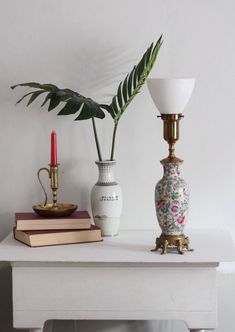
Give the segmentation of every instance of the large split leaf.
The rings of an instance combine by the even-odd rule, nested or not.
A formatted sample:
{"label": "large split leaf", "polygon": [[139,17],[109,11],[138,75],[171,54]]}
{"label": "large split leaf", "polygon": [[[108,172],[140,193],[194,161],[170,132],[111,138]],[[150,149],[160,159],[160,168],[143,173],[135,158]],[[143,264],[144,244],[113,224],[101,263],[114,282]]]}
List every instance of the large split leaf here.
{"label": "large split leaf", "polygon": [[27,106],[36,100],[37,97],[44,93],[48,93],[47,94],[42,104],[43,107],[49,101],[48,112],[54,109],[62,103],[63,107],[59,112],[58,115],[67,115],[74,114],[78,112],[80,113],[75,120],[84,120],[96,117],[101,119],[105,117],[105,113],[102,109],[102,105],[100,105],[96,102],[90,98],[87,98],[75,91],[68,89],[61,89],[56,86],[52,84],[42,84],[34,82],[30,82],[28,83],[23,83],[12,86],[11,88],[14,89],[19,86],[23,87],[36,88],[37,90],[28,93],[23,96],[17,103],[21,102],[26,97],[30,96]]}

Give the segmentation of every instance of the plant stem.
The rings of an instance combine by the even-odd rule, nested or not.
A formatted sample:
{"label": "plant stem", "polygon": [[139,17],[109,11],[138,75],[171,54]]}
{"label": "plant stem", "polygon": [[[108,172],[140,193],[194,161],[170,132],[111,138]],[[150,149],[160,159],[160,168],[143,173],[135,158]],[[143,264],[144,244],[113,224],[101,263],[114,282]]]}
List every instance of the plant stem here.
{"label": "plant stem", "polygon": [[94,117],[92,117],[92,121],[93,129],[95,140],[97,150],[98,156],[99,161],[102,161],[102,158],[100,149],[98,137],[96,129],[95,121]]}
{"label": "plant stem", "polygon": [[118,123],[115,123],[113,131],[112,143],[111,154],[110,160],[113,161],[114,159],[114,154],[115,142],[116,134]]}

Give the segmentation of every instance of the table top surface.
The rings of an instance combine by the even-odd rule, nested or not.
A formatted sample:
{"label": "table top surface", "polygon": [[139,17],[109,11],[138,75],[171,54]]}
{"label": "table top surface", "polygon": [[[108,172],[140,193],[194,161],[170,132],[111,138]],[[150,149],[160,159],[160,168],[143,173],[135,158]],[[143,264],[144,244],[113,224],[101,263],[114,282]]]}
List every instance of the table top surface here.
{"label": "table top surface", "polygon": [[186,235],[189,235],[191,246],[194,250],[193,252],[186,252],[181,256],[175,251],[165,255],[160,254],[161,251],[155,252],[150,251],[154,246],[156,236],[158,235],[156,230],[129,230],[127,231],[121,231],[119,235],[115,237],[105,237],[103,242],[81,244],[65,245],[36,248],[31,248],[15,240],[12,234],[8,235],[0,244],[0,261],[15,262],[63,262],[86,263],[132,263],[179,264],[214,263],[235,261],[235,249],[234,244],[230,235],[227,231],[221,230],[198,230],[188,231]]}

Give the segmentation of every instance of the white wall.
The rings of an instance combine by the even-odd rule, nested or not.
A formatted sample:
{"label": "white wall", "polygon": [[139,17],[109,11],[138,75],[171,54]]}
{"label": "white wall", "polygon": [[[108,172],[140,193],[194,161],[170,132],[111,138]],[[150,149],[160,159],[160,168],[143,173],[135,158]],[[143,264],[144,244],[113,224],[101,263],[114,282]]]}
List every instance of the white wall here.
{"label": "white wall", "polygon": [[[73,117],[56,117],[56,111],[47,114],[46,109],[40,109],[38,102],[25,111],[25,103],[15,107],[15,102],[25,93],[25,89],[9,90],[12,84],[31,81],[52,82],[60,86],[74,89],[101,102],[108,102],[115,92],[119,82],[138,60],[149,44],[163,33],[164,42],[151,76],[164,77],[195,76],[197,80],[196,87],[187,109],[186,117],[181,122],[181,138],[176,147],[177,154],[185,160],[181,172],[191,188],[191,206],[188,228],[228,228],[235,239],[234,207],[235,161],[233,144],[234,138],[235,82],[235,44],[234,40],[235,26],[235,2],[218,0],[118,0],[39,0],[0,0],[0,136],[0,151],[1,155],[0,172],[1,195],[0,200],[0,239],[10,232],[14,223],[14,211],[29,211],[32,205],[43,200],[42,193],[37,182],[36,173],[39,168],[48,164],[50,133],[54,128],[58,135],[61,188],[59,192],[60,201],[78,202],[80,208],[90,210],[89,194],[98,174],[93,161],[97,158],[90,122],[73,122]],[[123,229],[138,228],[157,228],[153,200],[154,185],[163,174],[159,160],[167,155],[167,145],[162,138],[162,122],[156,117],[157,112],[145,86],[132,103],[121,121],[117,137],[116,158],[118,162],[115,175],[124,192]],[[232,332],[235,311],[232,299],[235,294],[235,269],[233,263],[221,267],[220,288],[220,332]],[[1,295],[0,317],[4,332],[11,332],[10,269],[3,265],[0,272]],[[152,331],[157,325],[160,331],[183,331],[182,323],[129,323],[100,323],[99,330],[126,331],[142,329]],[[111,142],[112,123],[108,115],[106,120],[98,123],[102,147],[108,159]],[[85,323],[86,330],[92,329],[92,323]],[[234,294],[230,299],[228,289]],[[70,331],[75,329],[73,322]],[[64,326],[58,325],[62,332]],[[68,325],[64,330],[69,331]]]}

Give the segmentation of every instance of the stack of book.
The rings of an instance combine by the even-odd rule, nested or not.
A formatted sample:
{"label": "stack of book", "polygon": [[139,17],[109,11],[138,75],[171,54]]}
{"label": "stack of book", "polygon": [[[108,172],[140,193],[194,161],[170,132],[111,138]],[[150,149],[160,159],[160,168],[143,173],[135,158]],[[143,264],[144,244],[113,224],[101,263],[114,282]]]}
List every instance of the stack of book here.
{"label": "stack of book", "polygon": [[99,228],[91,224],[91,219],[87,211],[76,211],[71,216],[63,218],[46,218],[30,212],[22,213],[15,213],[15,219],[16,225],[13,231],[15,239],[31,247],[35,247],[56,245],[80,243],[97,242],[102,241],[101,232]]}

